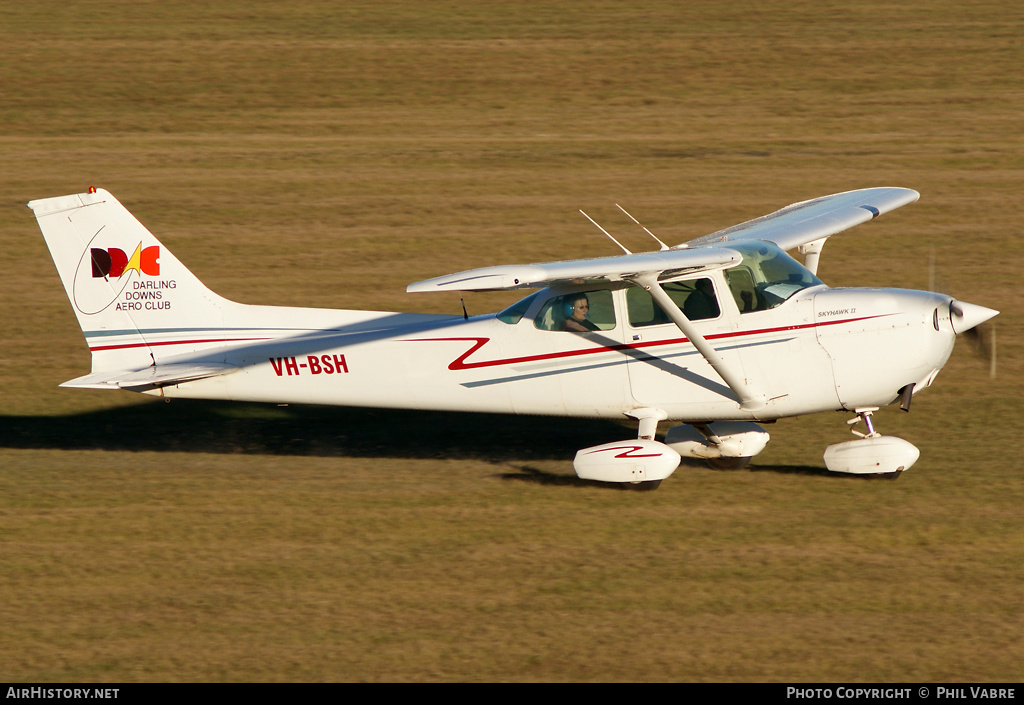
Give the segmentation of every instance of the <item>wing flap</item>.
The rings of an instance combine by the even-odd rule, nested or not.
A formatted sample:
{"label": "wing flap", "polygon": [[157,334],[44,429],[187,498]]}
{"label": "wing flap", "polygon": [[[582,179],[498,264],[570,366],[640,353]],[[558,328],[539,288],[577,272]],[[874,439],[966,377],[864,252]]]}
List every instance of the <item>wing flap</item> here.
{"label": "wing flap", "polygon": [[701,248],[700,250],[674,249],[657,252],[632,254],[600,258],[520,265],[500,265],[470,270],[413,283],[406,288],[409,293],[449,291],[482,291],[536,288],[559,284],[584,284],[621,281],[645,274],[658,274],[664,277],[738,264],[743,259],[737,251],[726,248]]}
{"label": "wing flap", "polygon": [[878,187],[835,194],[793,204],[772,213],[690,241],[687,245],[694,248],[740,240],[765,240],[773,242],[786,251],[814,241],[831,236],[918,200],[919,192],[910,189],[893,187]]}
{"label": "wing flap", "polygon": [[61,387],[93,389],[134,389],[159,387],[226,374],[238,369],[236,366],[224,363],[206,363],[200,364],[182,363],[153,366],[138,370],[105,371],[87,375],[64,382]]}

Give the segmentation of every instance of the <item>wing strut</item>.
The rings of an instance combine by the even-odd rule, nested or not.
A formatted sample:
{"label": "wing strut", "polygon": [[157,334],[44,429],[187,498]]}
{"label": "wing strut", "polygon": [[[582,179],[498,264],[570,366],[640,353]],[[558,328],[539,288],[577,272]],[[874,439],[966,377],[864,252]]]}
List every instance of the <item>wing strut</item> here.
{"label": "wing strut", "polygon": [[763,408],[767,403],[765,395],[760,393],[735,369],[727,363],[717,351],[695,328],[692,323],[658,283],[657,274],[652,273],[636,277],[633,281],[647,291],[712,367],[740,399],[740,408],[746,411],[753,411]]}
{"label": "wing strut", "polygon": [[798,250],[804,257],[804,265],[812,274],[816,275],[821,251],[828,238],[824,237],[799,246]]}

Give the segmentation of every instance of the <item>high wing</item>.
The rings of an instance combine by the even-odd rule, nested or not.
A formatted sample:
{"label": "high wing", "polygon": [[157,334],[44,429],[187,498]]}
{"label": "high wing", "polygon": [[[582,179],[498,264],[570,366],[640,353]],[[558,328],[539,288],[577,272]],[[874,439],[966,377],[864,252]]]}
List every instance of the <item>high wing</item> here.
{"label": "high wing", "polygon": [[684,247],[700,247],[740,240],[765,240],[773,242],[784,250],[789,250],[836,234],[918,200],[920,193],[911,189],[892,187],[877,187],[834,194],[793,204],[772,213],[690,241]]}
{"label": "high wing", "polygon": [[449,291],[484,291],[534,288],[562,284],[586,284],[632,280],[644,274],[656,274],[662,280],[683,274],[738,264],[742,258],[736,250],[718,247],[696,249],[673,249],[657,252],[631,254],[599,258],[520,265],[499,265],[470,270],[413,283],[406,288],[409,293]]}
{"label": "high wing", "polygon": [[534,288],[562,284],[585,284],[631,280],[654,273],[662,280],[683,274],[729,266],[741,262],[739,253],[727,247],[728,242],[746,240],[768,240],[787,250],[817,242],[917,200],[920,193],[910,189],[891,187],[878,187],[835,194],[793,204],[772,213],[693,240],[664,251],[588,259],[517,265],[500,265],[474,269],[413,283],[406,288],[409,293],[449,291],[484,291]]}

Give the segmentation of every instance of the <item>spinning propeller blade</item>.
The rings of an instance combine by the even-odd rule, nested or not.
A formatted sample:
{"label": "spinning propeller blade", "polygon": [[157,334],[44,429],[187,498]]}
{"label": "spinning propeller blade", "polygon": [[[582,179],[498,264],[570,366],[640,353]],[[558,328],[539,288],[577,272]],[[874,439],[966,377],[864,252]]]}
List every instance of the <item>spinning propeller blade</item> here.
{"label": "spinning propeller blade", "polygon": [[994,379],[996,374],[996,333],[993,325],[982,326],[987,321],[996,315],[998,311],[981,306],[951,299],[949,304],[950,318],[954,331],[959,335],[963,334],[970,343],[976,354],[989,361],[990,378]]}
{"label": "spinning propeller blade", "polygon": [[[998,313],[997,311],[951,298],[949,305],[951,323],[955,332],[965,337],[976,354],[989,362],[990,379],[996,379],[996,336],[994,324],[983,325]],[[936,273],[936,260],[934,246],[929,249],[929,265],[928,270],[929,290],[950,294],[944,282]]]}

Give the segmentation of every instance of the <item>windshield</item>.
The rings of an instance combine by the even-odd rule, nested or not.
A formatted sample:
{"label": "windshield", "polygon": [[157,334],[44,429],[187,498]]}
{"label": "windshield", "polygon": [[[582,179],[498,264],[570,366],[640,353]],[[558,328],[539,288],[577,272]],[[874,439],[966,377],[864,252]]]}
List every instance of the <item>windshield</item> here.
{"label": "windshield", "polygon": [[508,307],[496,315],[497,319],[505,323],[514,325],[519,321],[529,308],[534,299],[540,292],[536,292]]}
{"label": "windshield", "polygon": [[767,310],[778,306],[802,289],[822,284],[812,273],[774,244],[766,241],[728,243],[729,247],[741,253],[743,257],[741,264],[725,271],[729,287],[741,313]]}

